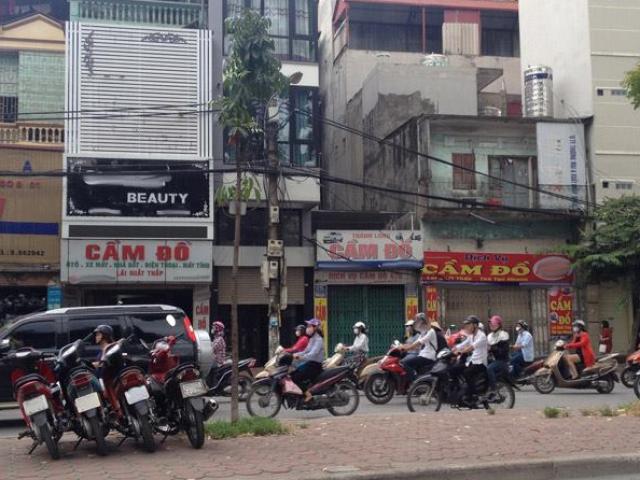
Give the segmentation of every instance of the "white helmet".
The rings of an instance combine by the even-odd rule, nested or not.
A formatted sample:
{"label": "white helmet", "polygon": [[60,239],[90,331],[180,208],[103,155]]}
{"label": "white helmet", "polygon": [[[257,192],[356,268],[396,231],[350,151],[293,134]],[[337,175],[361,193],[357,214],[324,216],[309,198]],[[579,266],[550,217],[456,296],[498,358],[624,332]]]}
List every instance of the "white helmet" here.
{"label": "white helmet", "polygon": [[360,322],[356,322],[353,326],[354,330],[356,328],[366,329],[366,325],[363,322],[359,321]]}
{"label": "white helmet", "polygon": [[413,326],[415,322],[414,320],[410,319],[411,320],[407,320],[404,325],[406,327]]}

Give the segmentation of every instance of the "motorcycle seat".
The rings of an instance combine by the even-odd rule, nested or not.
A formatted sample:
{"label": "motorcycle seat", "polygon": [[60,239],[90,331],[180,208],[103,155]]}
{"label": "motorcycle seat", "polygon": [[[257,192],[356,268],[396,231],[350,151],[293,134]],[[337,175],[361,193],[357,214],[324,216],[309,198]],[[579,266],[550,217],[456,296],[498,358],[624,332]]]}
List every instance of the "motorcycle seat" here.
{"label": "motorcycle seat", "polygon": [[342,366],[340,367],[332,368],[324,370],[321,373],[316,379],[313,383],[319,383],[330,378],[332,378],[338,375],[346,374],[351,368],[346,366]]}
{"label": "motorcycle seat", "polygon": [[41,382],[47,384],[47,382],[41,375],[36,373],[32,373],[24,376],[20,378],[16,381],[14,385],[14,389],[17,391],[20,387],[29,382],[36,381]]}
{"label": "motorcycle seat", "polygon": [[582,370],[582,374],[586,375],[596,373],[599,371],[599,366],[597,365],[593,365],[593,366],[585,368],[586,369]]}

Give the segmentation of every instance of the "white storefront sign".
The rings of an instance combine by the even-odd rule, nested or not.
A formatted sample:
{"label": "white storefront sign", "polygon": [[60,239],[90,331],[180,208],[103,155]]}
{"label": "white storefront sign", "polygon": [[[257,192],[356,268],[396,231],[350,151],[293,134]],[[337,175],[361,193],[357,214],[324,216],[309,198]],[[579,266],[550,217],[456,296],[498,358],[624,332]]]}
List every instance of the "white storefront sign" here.
{"label": "white storefront sign", "polygon": [[62,281],[73,284],[102,283],[207,283],[211,281],[212,269],[212,245],[208,241],[144,240],[63,240],[61,274]]}

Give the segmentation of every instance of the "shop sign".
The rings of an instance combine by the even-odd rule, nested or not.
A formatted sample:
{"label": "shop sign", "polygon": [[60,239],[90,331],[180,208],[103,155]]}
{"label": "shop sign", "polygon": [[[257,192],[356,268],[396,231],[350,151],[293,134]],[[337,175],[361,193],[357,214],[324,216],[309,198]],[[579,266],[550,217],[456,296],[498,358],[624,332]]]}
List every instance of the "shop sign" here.
{"label": "shop sign", "polygon": [[197,330],[203,330],[209,332],[210,308],[210,294],[209,285],[194,287],[193,298],[193,324]]}
{"label": "shop sign", "polygon": [[430,321],[438,321],[438,292],[437,287],[431,285],[425,286],[426,311],[426,315]]}
{"label": "shop sign", "polygon": [[62,294],[60,285],[49,285],[47,288],[47,310],[57,309],[61,307]]}
{"label": "shop sign", "polygon": [[415,282],[415,276],[411,274],[403,274],[402,272],[386,271],[321,271],[317,272],[317,278],[332,284],[342,284],[346,285],[363,284],[403,284],[409,282]]}
{"label": "shop sign", "polygon": [[[207,162],[116,160],[106,159],[68,159],[69,173],[67,191],[67,216],[169,217],[209,218],[210,209],[210,181]],[[124,176],[117,171],[130,172]]]}
{"label": "shop sign", "polygon": [[61,271],[61,280],[73,284],[84,283],[203,283],[211,281],[212,253],[211,242],[204,241],[133,240],[66,240],[63,246],[63,259]]}
{"label": "shop sign", "polygon": [[429,282],[435,281],[458,282],[523,283],[538,284],[570,284],[573,280],[573,275],[571,262],[566,256],[558,255],[548,255],[488,253],[436,252],[426,251],[424,255],[424,265],[422,271],[422,282]]}
{"label": "shop sign", "polygon": [[327,331],[328,323],[328,303],[327,299],[328,289],[327,285],[320,284],[314,286],[314,317],[321,321],[321,326],[324,336],[324,343],[325,355],[328,355],[328,329]]}
{"label": "shop sign", "polygon": [[375,268],[387,266],[403,268],[420,268],[422,263],[420,257],[422,249],[422,237],[420,233],[412,231],[347,230],[318,230],[317,235],[317,260],[318,268],[338,268],[342,269],[357,268]]}
{"label": "shop sign", "polygon": [[417,287],[414,285],[405,285],[405,320],[414,319],[418,312],[418,296]]}
{"label": "shop sign", "polygon": [[549,289],[548,298],[549,321],[550,333],[550,337],[566,337],[572,335],[573,307],[573,293],[570,288],[560,287]]}

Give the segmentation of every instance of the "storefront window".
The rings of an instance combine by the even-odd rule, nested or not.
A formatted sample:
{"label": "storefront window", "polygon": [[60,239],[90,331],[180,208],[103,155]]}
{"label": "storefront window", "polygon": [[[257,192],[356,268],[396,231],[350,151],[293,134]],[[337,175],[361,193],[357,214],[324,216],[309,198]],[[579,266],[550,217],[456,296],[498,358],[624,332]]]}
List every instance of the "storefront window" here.
{"label": "storefront window", "polygon": [[[271,21],[270,34],[275,41],[275,54],[283,60],[316,61],[316,44],[315,33],[316,3],[312,0],[225,0],[224,19],[239,15],[243,9],[251,9],[259,12]],[[225,54],[229,53],[231,39],[229,35],[225,34],[224,41]]]}
{"label": "storefront window", "polygon": [[[266,209],[260,208],[261,209],[248,210],[246,215],[242,218],[241,229],[241,245],[248,246],[266,246],[267,242],[267,236],[268,222]],[[297,210],[281,210],[280,213],[281,236],[286,246],[300,246],[302,242],[301,212]],[[234,217],[230,216],[227,211],[224,210],[218,213],[216,225],[218,230],[217,235],[218,241],[220,245],[232,245],[234,240]]]}

